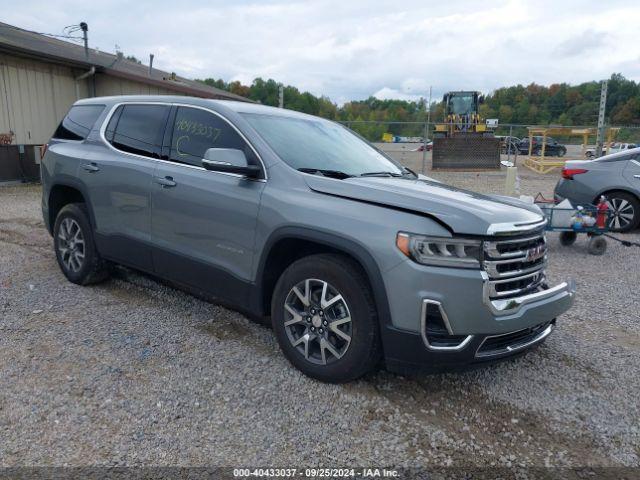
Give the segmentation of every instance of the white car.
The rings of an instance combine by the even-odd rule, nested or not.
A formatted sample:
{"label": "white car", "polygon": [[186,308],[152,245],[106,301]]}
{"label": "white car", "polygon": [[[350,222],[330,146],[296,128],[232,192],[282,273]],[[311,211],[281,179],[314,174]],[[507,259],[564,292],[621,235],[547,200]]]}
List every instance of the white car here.
{"label": "white car", "polygon": [[[607,155],[615,153],[621,151],[630,149],[638,147],[633,143],[614,143],[607,151],[603,149],[603,153]],[[590,159],[595,158],[596,154],[596,147],[592,147],[585,150],[585,156]]]}

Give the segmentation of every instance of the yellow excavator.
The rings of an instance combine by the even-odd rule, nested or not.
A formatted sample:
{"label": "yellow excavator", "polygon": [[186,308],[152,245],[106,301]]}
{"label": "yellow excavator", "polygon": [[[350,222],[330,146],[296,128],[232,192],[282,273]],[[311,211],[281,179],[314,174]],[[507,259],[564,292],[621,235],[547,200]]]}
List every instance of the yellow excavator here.
{"label": "yellow excavator", "polygon": [[433,148],[433,168],[453,169],[457,168],[466,169],[473,169],[500,168],[500,140],[495,137],[493,131],[479,114],[479,105],[484,102],[482,95],[476,91],[452,91],[445,94],[443,98],[444,112],[444,122],[435,125]]}

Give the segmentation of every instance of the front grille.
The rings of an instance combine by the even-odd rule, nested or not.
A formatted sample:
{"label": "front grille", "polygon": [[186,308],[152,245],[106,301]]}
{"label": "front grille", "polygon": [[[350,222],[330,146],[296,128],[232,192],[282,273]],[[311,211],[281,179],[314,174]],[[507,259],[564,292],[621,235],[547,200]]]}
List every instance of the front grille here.
{"label": "front grille", "polygon": [[506,299],[526,294],[537,290],[545,281],[544,269],[546,265],[546,241],[542,232],[536,235],[517,239],[509,239],[491,240],[484,243],[484,268],[489,278],[488,287],[488,295],[490,299]]}
{"label": "front grille", "polygon": [[546,337],[551,330],[547,331],[553,322],[547,322],[540,325],[522,330],[501,335],[487,337],[480,346],[476,353],[476,357],[485,357],[505,354],[517,351],[526,347],[530,346]]}

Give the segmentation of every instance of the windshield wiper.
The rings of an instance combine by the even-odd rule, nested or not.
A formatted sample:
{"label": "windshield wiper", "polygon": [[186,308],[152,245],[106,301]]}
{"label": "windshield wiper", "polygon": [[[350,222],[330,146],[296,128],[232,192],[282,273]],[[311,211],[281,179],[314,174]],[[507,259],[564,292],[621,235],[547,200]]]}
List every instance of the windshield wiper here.
{"label": "windshield wiper", "polygon": [[411,176],[413,178],[417,178],[417,174],[410,169],[406,167],[402,167],[404,171],[401,173],[385,171],[373,172],[366,172],[359,175],[361,177],[391,177],[395,178]]}
{"label": "windshield wiper", "polygon": [[418,178],[418,175],[411,169],[407,167],[403,167],[405,171],[405,176],[407,173],[409,174],[416,178]]}
{"label": "windshield wiper", "polygon": [[380,171],[378,172],[366,172],[359,175],[361,177],[399,177],[404,176],[400,173],[397,173],[385,171]]}
{"label": "windshield wiper", "polygon": [[299,171],[304,172],[302,173],[318,174],[329,177],[341,179],[353,177],[351,175],[341,171],[336,170],[322,169],[302,167],[297,169]]}

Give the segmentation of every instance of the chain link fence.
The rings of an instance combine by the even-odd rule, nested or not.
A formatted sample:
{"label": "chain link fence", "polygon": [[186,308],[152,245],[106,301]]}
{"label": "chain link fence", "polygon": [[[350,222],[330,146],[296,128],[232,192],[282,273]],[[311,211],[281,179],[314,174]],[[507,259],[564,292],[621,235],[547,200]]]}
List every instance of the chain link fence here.
{"label": "chain link fence", "polygon": [[[342,121],[341,123],[361,135],[404,165],[416,171],[426,172],[431,169],[432,151],[429,142],[433,139],[435,127],[439,122],[365,121]],[[596,125],[569,126],[549,125],[499,124],[493,131],[494,135],[503,138],[514,137],[514,143],[529,136],[529,128],[556,128],[571,129],[575,131],[587,130],[596,132]],[[586,145],[582,135],[553,135],[552,138],[567,148],[563,159],[582,159],[586,157],[586,150],[595,146],[596,139],[595,134],[589,135]],[[616,126],[612,125],[605,128],[617,129],[612,137],[612,142],[620,142],[640,144],[640,126]],[[515,148],[507,148],[509,142],[503,142],[502,160],[518,163],[520,159],[529,154],[527,150],[520,151]],[[605,132],[605,143],[608,138]]]}
{"label": "chain link fence", "polygon": [[[433,133],[436,125],[443,125],[439,122],[393,121],[374,121],[359,120],[355,121],[344,121],[340,122],[372,142],[382,142],[384,134],[390,134],[394,137],[407,138],[433,138]],[[528,128],[562,128],[579,130],[586,129],[596,129],[597,125],[567,125],[511,124],[500,124],[493,131],[496,136],[514,136],[520,139],[528,136]],[[640,125],[632,126],[607,125],[606,128],[618,129],[613,141],[640,144]],[[557,136],[553,138],[568,144],[582,144],[582,138],[577,136]],[[595,144],[595,135],[590,138]]]}

